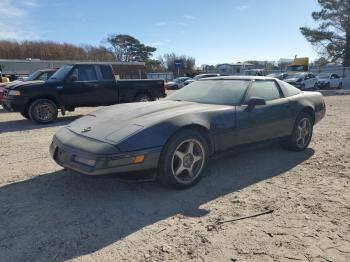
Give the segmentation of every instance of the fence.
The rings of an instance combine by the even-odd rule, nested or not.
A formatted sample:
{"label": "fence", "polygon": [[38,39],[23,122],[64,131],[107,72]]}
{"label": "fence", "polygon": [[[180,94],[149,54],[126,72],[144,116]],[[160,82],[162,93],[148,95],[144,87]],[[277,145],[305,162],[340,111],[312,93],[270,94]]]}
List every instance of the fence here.
{"label": "fence", "polygon": [[[321,73],[334,73],[338,75],[343,78],[350,77],[350,67],[336,66],[325,66],[323,67],[311,67],[310,66],[309,71],[315,75],[317,75]],[[274,73],[278,73],[285,72],[282,70],[264,70],[266,75]]]}

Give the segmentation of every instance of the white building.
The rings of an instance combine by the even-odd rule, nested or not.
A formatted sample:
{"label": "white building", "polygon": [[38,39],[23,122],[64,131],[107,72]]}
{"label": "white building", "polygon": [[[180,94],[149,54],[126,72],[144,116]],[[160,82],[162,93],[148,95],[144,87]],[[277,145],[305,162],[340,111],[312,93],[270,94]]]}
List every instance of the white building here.
{"label": "white building", "polygon": [[239,62],[237,63],[228,63],[218,64],[216,67],[218,71],[219,74],[224,75],[240,75],[245,71],[243,70],[253,69],[254,67],[254,65],[253,64],[242,62],[244,63]]}

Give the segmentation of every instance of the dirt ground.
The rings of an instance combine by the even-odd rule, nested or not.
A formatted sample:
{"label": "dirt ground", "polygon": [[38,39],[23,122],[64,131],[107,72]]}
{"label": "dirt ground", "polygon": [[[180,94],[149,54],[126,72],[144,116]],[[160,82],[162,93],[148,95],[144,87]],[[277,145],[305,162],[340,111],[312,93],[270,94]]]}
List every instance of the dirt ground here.
{"label": "dirt ground", "polygon": [[[48,148],[53,134],[62,126],[93,109],[80,109],[49,126],[37,126],[22,118],[19,114],[0,112],[0,261],[62,261],[66,260],[87,261],[288,261],[350,261],[350,95],[337,95],[329,91],[326,98],[327,116],[315,127],[313,141],[305,152],[298,153],[286,151],[276,146],[272,146],[238,154],[229,155],[211,162],[202,181],[196,186],[184,192],[166,189],[153,182],[124,182],[114,177],[92,178],[63,170],[50,159]],[[273,213],[222,224],[216,222],[255,214],[271,210]]]}

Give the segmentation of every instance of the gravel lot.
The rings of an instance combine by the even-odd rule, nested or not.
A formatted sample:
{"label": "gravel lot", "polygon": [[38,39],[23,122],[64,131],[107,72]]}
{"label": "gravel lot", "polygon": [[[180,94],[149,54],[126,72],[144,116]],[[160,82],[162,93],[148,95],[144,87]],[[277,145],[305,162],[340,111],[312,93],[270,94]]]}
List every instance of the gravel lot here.
{"label": "gravel lot", "polygon": [[[19,114],[0,112],[0,261],[60,261],[67,260],[90,261],[236,261],[315,261],[350,261],[350,95],[336,95],[334,91],[329,91],[326,96],[327,112],[326,118],[315,127],[314,137],[309,149],[300,153],[285,151],[277,146],[273,146],[228,156],[211,162],[202,181],[194,188],[184,191],[177,191],[165,189],[152,182],[124,182],[114,177],[92,178],[63,170],[52,161],[48,152],[48,147],[53,134],[62,126],[84,114],[94,110],[90,108],[79,109],[49,126],[37,126],[22,118]],[[218,220],[227,220],[256,214],[273,209],[272,213],[218,225]]]}

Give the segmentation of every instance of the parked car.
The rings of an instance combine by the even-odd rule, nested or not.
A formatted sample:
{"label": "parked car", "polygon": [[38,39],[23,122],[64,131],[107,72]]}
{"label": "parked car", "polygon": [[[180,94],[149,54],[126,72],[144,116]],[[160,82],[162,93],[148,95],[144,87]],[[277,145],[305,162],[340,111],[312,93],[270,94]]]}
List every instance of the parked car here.
{"label": "parked car", "polygon": [[80,64],[71,64],[63,66],[57,71],[46,81],[27,81],[11,86],[5,88],[3,105],[5,109],[21,113],[23,117],[30,119],[35,122],[41,124],[52,123],[57,117],[59,108],[63,115],[68,111],[73,111],[78,107],[101,106],[138,101],[149,101],[166,96],[165,89],[164,80],[116,80],[111,66],[106,64],[90,64],[82,63]]}
{"label": "parked car", "polygon": [[332,88],[337,89],[341,89],[342,87],[342,78],[340,78],[337,74],[331,73],[320,73],[317,77],[317,82],[318,88],[322,89],[322,88],[326,89],[330,89]]}
{"label": "parked car", "polygon": [[242,71],[243,75],[250,76],[264,76],[266,75],[266,71],[263,69],[247,69]]}
{"label": "parked car", "polygon": [[175,89],[179,89],[183,87],[184,86],[184,82],[189,79],[191,78],[189,77],[179,77],[175,79],[166,83],[167,90],[168,89],[170,90]]}
{"label": "parked car", "polygon": [[318,92],[303,92],[285,82],[272,78],[263,77],[231,76],[199,80],[181,89],[163,100],[147,103],[135,103],[107,107],[96,111],[73,122],[60,130],[54,135],[50,148],[51,155],[58,164],[65,168],[89,175],[99,175],[133,171],[157,170],[157,180],[164,185],[181,189],[191,187],[200,180],[208,160],[219,153],[233,150],[241,146],[273,139],[279,139],[285,148],[295,151],[304,151],[311,141],[314,125],[324,117],[326,108],[322,94]]}
{"label": "parked car", "polygon": [[49,69],[45,69],[37,70],[32,73],[27,77],[22,78],[21,80],[24,81],[31,81],[40,80],[45,81],[49,79],[58,69],[59,68],[53,68]]}
{"label": "parked car", "polygon": [[1,71],[0,73],[0,104],[2,103],[4,94],[4,87],[10,82],[9,78],[5,77],[2,76]]}
{"label": "parked car", "polygon": [[283,80],[287,78],[288,77],[288,73],[273,73],[266,76],[268,77],[277,78],[281,80]]}
{"label": "parked car", "polygon": [[220,74],[201,74],[197,75],[191,79],[186,80],[184,83],[185,86],[195,81],[199,80],[203,78],[214,77],[220,76]]}
{"label": "parked car", "polygon": [[296,73],[288,75],[284,81],[300,89],[301,90],[314,90],[318,88],[317,83],[317,78],[311,73]]}

